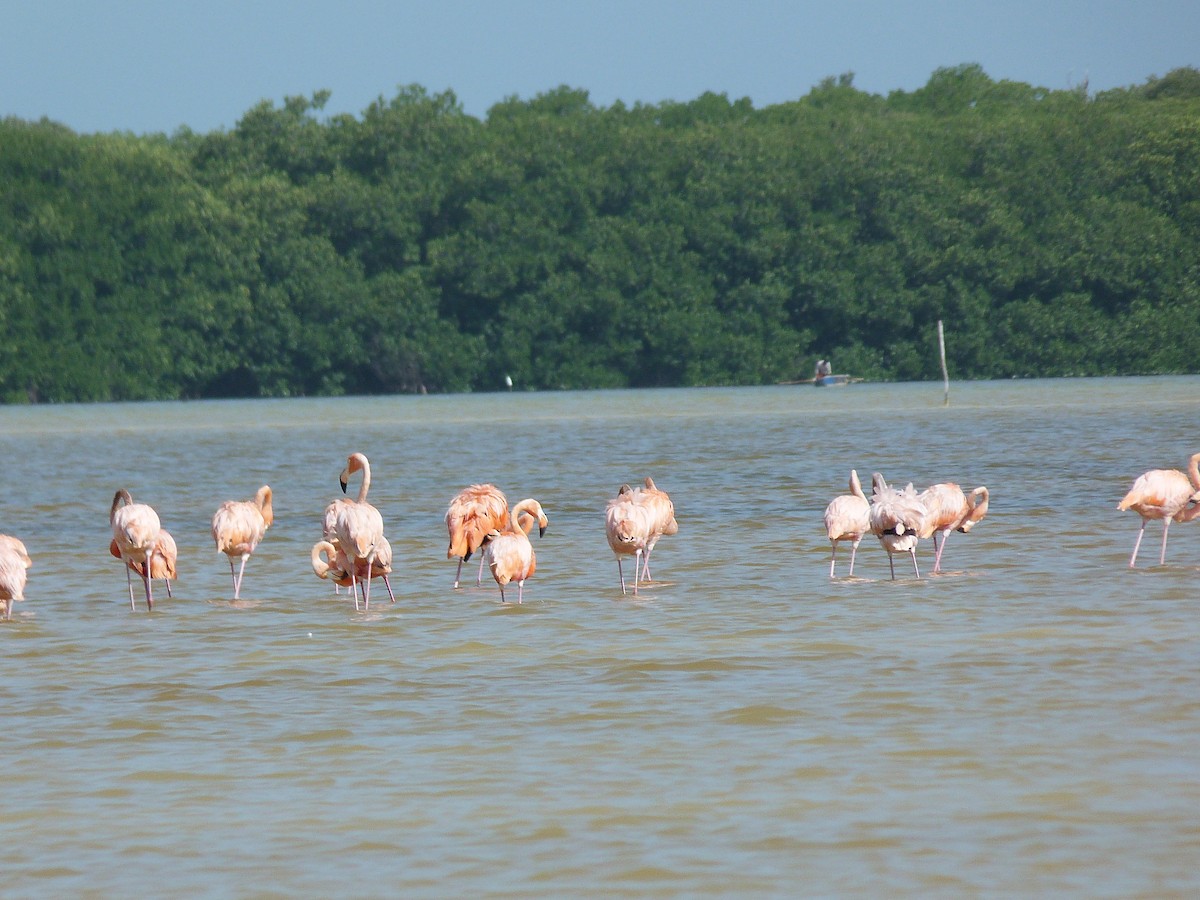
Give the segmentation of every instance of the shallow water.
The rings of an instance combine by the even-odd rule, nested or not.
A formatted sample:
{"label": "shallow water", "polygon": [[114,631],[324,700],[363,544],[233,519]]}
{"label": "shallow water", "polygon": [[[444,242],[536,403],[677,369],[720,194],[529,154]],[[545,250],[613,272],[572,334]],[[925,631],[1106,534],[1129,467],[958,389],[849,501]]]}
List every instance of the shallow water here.
{"label": "shallow water", "polygon": [[[0,628],[3,785],[0,863],[8,896],[120,895],[423,896],[1040,894],[1194,896],[1200,884],[1200,628],[1196,598],[1200,527],[1179,524],[1158,567],[1159,525],[1149,526],[1137,570],[1127,568],[1139,519],[1114,507],[1139,472],[1183,465],[1200,446],[1195,430],[1198,377],[955,384],[946,409],[940,384],[923,384],[0,408],[0,448],[10,465],[1,530],[23,537],[34,559],[25,601]],[[853,578],[830,580],[821,513],[853,467],[900,484],[952,480],[991,488],[991,513],[971,534],[951,537],[940,576],[915,579],[900,559],[892,582],[883,550],[864,539]],[[522,605],[502,605],[491,578],[454,591],[442,515],[455,490],[484,479],[542,502],[551,521]],[[373,461],[372,494],[395,550],[394,607],[377,581],[368,612],[312,575],[307,556],[348,454],[359,449]],[[109,502],[118,486],[155,507],[181,547],[175,597],[131,613],[121,563],[107,555]],[[647,474],[673,495],[681,532],[658,543],[652,585],[623,598],[601,520],[606,498]],[[207,524],[221,500],[250,498],[261,483],[273,486],[277,520],[248,566],[240,602],[233,603],[229,565],[213,551]]]}

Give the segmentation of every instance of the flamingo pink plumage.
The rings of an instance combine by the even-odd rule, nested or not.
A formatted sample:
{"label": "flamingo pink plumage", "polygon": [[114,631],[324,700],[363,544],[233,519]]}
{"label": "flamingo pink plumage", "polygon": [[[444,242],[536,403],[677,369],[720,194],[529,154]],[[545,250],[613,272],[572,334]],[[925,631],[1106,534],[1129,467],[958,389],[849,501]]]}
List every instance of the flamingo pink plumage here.
{"label": "flamingo pink plumage", "polygon": [[[343,587],[353,587],[356,581],[360,583],[368,577],[366,560],[358,560],[352,564],[345,554],[332,542],[323,540],[314,544],[311,553],[311,560],[314,573],[320,578],[330,580]],[[387,576],[392,570],[392,553],[390,544],[385,537],[381,542],[371,566],[369,577],[381,577],[394,604],[395,598]],[[351,574],[351,565],[355,565],[355,573]]]}
{"label": "flamingo pink plumage", "polygon": [[543,536],[548,526],[548,519],[539,502],[531,497],[521,501],[510,510],[508,523],[504,531],[494,530],[487,535],[485,540],[490,569],[500,589],[502,602],[505,602],[504,586],[512,582],[518,583],[518,603],[523,603],[523,585],[536,571],[536,556],[528,536],[536,520],[539,527],[539,536]]}
{"label": "flamingo pink plumage", "polygon": [[[979,486],[966,495],[958,484],[949,482],[933,484],[917,496],[926,510],[926,516],[919,535],[922,539],[933,537],[935,548],[934,574],[941,571],[941,560],[950,533],[956,531],[967,533],[987,514],[989,503],[989,492],[985,486]],[[939,547],[938,535],[942,538]]]}
{"label": "flamingo pink plumage", "polygon": [[[508,514],[508,504],[504,493],[490,484],[473,484],[462,490],[451,500],[445,516],[449,537],[447,558],[457,557],[459,560],[453,587],[459,588],[462,564],[481,547],[489,532],[502,530],[506,525]],[[476,584],[480,584],[484,561],[482,555]]]}
{"label": "flamingo pink plumage", "polygon": [[849,481],[849,494],[836,496],[828,505],[824,514],[824,523],[831,545],[830,578],[835,577],[836,549],[840,541],[851,541],[851,555],[849,575],[853,576],[856,552],[862,538],[870,529],[870,505],[861,486],[856,470],[851,470]]}
{"label": "flamingo pink plumage", "polygon": [[895,580],[893,553],[906,551],[912,557],[916,577],[920,577],[915,551],[926,512],[910,482],[902,491],[889,487],[880,473],[874,473],[872,478],[873,488],[869,518],[871,532],[877,536],[888,555],[892,579]]}
{"label": "flamingo pink plumage", "polygon": [[148,609],[153,610],[151,579],[161,526],[159,518],[155,510],[147,504],[134,503],[129,492],[121,488],[115,493],[110,510],[110,526],[121,557],[125,562],[132,610],[136,609],[130,575],[131,570],[141,571],[144,583]]}
{"label": "flamingo pink plumage", "polygon": [[652,478],[647,475],[644,479],[644,489],[634,490],[634,501],[647,509],[650,515],[650,534],[646,544],[643,564],[642,581],[651,581],[649,566],[650,555],[662,535],[673,535],[678,533],[678,524],[675,517],[673,504],[668,494],[657,488]]}
{"label": "flamingo pink plumage", "polygon": [[367,576],[363,581],[364,607],[369,609],[370,582],[373,575],[373,565],[384,537],[384,526],[379,510],[366,501],[371,482],[371,469],[367,457],[360,452],[348,456],[347,465],[339,477],[342,490],[346,492],[349,479],[354,472],[362,471],[362,480],[356,500],[336,504],[334,530],[338,546],[355,565],[351,567],[351,589],[355,591],[355,605],[358,610],[358,594],[355,589],[358,579],[359,560],[365,563]]}
{"label": "flamingo pink plumage", "polygon": [[622,555],[632,555],[635,559],[635,579],[633,593],[637,594],[642,568],[642,559],[650,542],[654,525],[652,509],[637,500],[636,491],[627,484],[621,486],[616,497],[607,502],[605,514],[606,538],[617,559],[622,595],[627,594],[621,562]]}
{"label": "flamingo pink plumage", "polygon": [[11,620],[12,603],[25,600],[23,594],[27,581],[27,570],[33,565],[23,541],[7,535],[0,535],[0,600],[5,620]]}
{"label": "flamingo pink plumage", "polygon": [[1129,566],[1134,567],[1146,524],[1151,519],[1161,519],[1163,523],[1163,534],[1160,555],[1160,565],[1164,564],[1169,525],[1171,521],[1188,522],[1200,515],[1200,479],[1200,453],[1196,453],[1189,458],[1187,475],[1178,470],[1149,470],[1137,478],[1117,508],[1123,511],[1131,508],[1141,516],[1142,521]]}
{"label": "flamingo pink plumage", "polygon": [[[267,485],[262,485],[252,501],[226,501],[218,509],[212,518],[211,531],[217,551],[227,555],[233,580],[234,600],[240,599],[240,589],[246,563],[273,522],[272,489]],[[239,570],[234,572],[234,557],[240,557],[241,563]]]}
{"label": "flamingo pink plumage", "polygon": [[[177,577],[177,545],[172,535],[165,529],[160,529],[158,543],[153,560],[150,578],[164,581],[169,597],[173,596],[171,584]],[[145,573],[145,562],[128,561],[127,565],[142,578]],[[113,557],[123,559],[116,541],[112,540],[110,544],[110,552]]]}

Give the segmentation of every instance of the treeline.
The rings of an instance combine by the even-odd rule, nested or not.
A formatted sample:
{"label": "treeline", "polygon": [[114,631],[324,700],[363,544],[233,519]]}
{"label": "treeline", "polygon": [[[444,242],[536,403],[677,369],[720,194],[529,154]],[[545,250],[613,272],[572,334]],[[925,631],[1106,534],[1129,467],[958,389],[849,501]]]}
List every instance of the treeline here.
{"label": "treeline", "polygon": [[991,79],[976,65],[937,70],[919,90],[872,96],[854,88],[851,75],[827,79],[798,101],[762,108],[709,93],[691,102],[597,108],[585,92],[566,88],[493,106],[483,121],[465,114],[454,96],[409,87],[355,115],[321,116],[326,94],[257,105],[230,132],[80,135],[46,120],[0,122],[0,400],[8,402],[494,390],[509,376],[522,388],[755,384],[807,377],[817,356],[832,358],[836,369],[875,379],[937,378],[935,322],[946,320],[950,371],[959,378],[1197,371],[1200,342],[1200,70],[1180,69],[1142,85],[1089,96],[1085,88],[1056,91]]}

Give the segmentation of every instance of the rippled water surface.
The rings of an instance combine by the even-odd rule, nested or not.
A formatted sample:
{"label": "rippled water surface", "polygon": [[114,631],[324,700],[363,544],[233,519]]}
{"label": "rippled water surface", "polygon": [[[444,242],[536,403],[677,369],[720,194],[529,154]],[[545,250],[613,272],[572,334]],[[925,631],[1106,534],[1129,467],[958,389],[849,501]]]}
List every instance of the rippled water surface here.
{"label": "rippled water surface", "polygon": [[[1039,894],[1194,896],[1200,889],[1200,526],[1174,526],[1165,566],[1157,566],[1160,526],[1149,527],[1137,570],[1126,567],[1140,520],[1114,508],[1134,477],[1148,468],[1179,467],[1199,448],[1197,378],[1035,381],[954,385],[948,409],[939,384],[888,385],[0,408],[0,448],[9,465],[0,530],[23,537],[34,559],[25,601],[0,629],[5,676],[0,686],[0,864],[7,896],[426,896]],[[946,479],[991,488],[991,514],[970,534],[950,538],[942,576],[889,580],[886,556],[870,537],[861,544],[855,578],[830,580],[821,513],[853,468],[919,486]],[[453,492],[483,479],[542,502],[551,521],[522,605],[502,605],[492,580],[453,591],[442,515]],[[373,490],[395,552],[395,606],[376,588],[367,612],[312,575],[307,557],[348,452],[371,457]],[[108,503],[119,486],[156,508],[181,547],[175,597],[131,613],[121,563],[108,555]],[[648,474],[674,498],[681,531],[657,545],[652,585],[623,598],[601,521],[605,499]],[[240,603],[207,531],[220,501],[250,498],[261,483],[273,486],[277,521],[248,566]]]}

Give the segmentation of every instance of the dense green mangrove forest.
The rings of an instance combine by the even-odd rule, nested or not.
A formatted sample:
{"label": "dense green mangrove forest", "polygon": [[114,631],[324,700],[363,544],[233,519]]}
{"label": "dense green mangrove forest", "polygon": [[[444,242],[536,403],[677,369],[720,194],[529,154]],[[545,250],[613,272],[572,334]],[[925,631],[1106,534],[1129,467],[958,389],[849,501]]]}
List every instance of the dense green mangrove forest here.
{"label": "dense green mangrove forest", "polygon": [[494,105],[483,120],[465,114],[455,96],[407,86],[356,115],[322,115],[327,93],[254,106],[228,131],[166,135],[78,134],[54,122],[0,121],[0,400],[8,403],[502,389],[507,376],[521,389],[758,384],[808,377],[818,356],[870,380],[940,378],[935,322],[945,320],[949,368],[954,378],[1200,372],[1200,70],[1178,69],[1137,86],[1094,94],[993,80],[976,64],[936,70],[921,89],[878,96],[855,89],[852,74],[827,79],[796,101],[762,108],[714,93],[686,102],[598,108],[583,90],[559,89]]}

